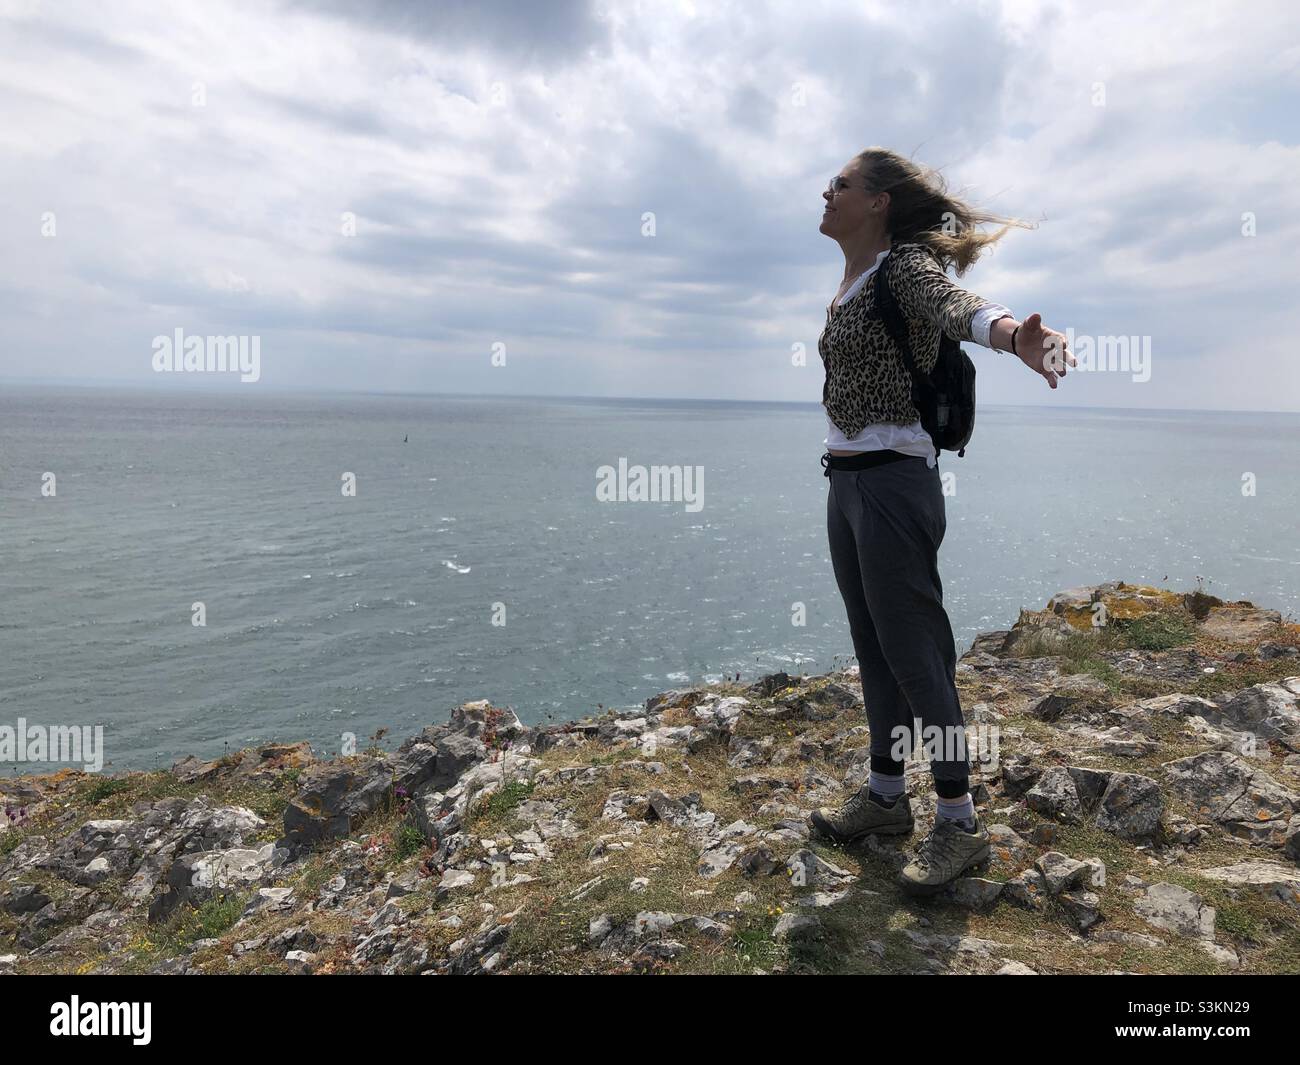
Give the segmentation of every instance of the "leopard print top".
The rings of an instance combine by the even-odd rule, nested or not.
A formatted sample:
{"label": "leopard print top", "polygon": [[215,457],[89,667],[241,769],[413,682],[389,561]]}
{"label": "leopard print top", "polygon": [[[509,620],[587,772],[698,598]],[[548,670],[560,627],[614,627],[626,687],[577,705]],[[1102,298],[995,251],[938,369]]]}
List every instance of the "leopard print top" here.
{"label": "leopard print top", "polygon": [[[826,324],[817,344],[826,371],[822,402],[830,419],[849,439],[868,425],[881,422],[906,425],[916,422],[920,415],[912,401],[909,375],[875,308],[874,274],[853,299],[833,311],[828,307]],[[975,342],[970,328],[976,312],[989,301],[954,284],[937,258],[924,244],[899,243],[890,250],[889,283],[908,326],[908,336],[919,371],[930,372],[937,361],[941,332],[961,341]]]}

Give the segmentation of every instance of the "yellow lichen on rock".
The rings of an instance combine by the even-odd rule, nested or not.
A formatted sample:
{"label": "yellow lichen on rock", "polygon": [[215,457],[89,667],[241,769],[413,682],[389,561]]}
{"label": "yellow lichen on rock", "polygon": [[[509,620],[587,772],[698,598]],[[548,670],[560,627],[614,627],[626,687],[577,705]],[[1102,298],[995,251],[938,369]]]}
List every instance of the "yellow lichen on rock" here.
{"label": "yellow lichen on rock", "polygon": [[1047,609],[1067,622],[1076,630],[1089,631],[1094,628],[1094,617],[1100,613],[1098,606],[1103,607],[1105,620],[1130,620],[1156,611],[1182,607],[1182,596],[1178,593],[1155,587],[1114,582],[1106,585],[1068,589],[1053,596],[1047,604]]}

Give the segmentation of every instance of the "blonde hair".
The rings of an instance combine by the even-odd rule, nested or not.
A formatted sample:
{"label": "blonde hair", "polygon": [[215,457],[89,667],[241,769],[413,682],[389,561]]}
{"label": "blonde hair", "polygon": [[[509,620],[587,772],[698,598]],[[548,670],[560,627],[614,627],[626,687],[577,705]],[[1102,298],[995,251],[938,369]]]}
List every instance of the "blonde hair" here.
{"label": "blonde hair", "polygon": [[[887,228],[895,241],[919,243],[929,248],[946,268],[952,266],[960,277],[975,263],[986,247],[996,242],[1013,226],[1029,229],[1036,228],[1035,224],[979,210],[948,192],[945,180],[937,171],[920,165],[885,147],[871,147],[855,156],[871,192],[890,193]],[[1001,224],[1001,229],[991,235],[975,227],[987,223]]]}

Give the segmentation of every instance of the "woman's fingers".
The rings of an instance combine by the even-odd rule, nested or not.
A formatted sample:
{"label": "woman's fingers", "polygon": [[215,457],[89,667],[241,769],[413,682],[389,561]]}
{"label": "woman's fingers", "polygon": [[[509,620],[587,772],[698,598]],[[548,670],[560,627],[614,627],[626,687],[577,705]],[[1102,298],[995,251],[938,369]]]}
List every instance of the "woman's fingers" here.
{"label": "woman's fingers", "polygon": [[1061,346],[1066,364],[1071,366],[1078,365],[1073,353],[1069,350],[1068,343],[1068,339],[1064,334],[1056,334],[1061,337]]}
{"label": "woman's fingers", "polygon": [[1023,343],[1026,354],[1022,358],[1033,369],[1046,379],[1052,389],[1058,388],[1058,378],[1064,377],[1069,366],[1077,366],[1077,361],[1068,346],[1068,338],[1060,332],[1043,326],[1040,313],[1031,313],[1021,324],[1020,328],[1024,332]]}
{"label": "woman's fingers", "polygon": [[1069,356],[1066,346],[1066,339],[1062,334],[1049,330],[1049,335],[1047,343],[1050,348],[1051,367],[1061,376],[1065,375],[1068,363]]}
{"label": "woman's fingers", "polygon": [[1043,337],[1041,344],[1042,355],[1039,371],[1046,379],[1050,387],[1054,389],[1058,387],[1058,374],[1063,376],[1064,370],[1060,366],[1054,340],[1050,342],[1048,337]]}
{"label": "woman's fingers", "polygon": [[1064,376],[1069,366],[1077,366],[1077,361],[1068,346],[1068,339],[1064,334],[1049,328],[1043,328],[1040,333],[1039,343],[1044,351],[1045,361],[1059,376]]}

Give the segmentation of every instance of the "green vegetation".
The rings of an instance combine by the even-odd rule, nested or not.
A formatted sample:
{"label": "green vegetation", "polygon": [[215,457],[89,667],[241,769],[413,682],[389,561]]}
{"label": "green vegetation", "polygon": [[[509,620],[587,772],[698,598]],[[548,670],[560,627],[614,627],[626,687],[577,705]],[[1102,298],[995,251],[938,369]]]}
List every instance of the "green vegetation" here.
{"label": "green vegetation", "polygon": [[1117,632],[1125,647],[1151,651],[1161,651],[1191,643],[1195,637],[1194,625],[1184,613],[1158,611],[1126,620],[1122,618],[1113,622],[1111,628]]}
{"label": "green vegetation", "polygon": [[168,938],[177,943],[186,944],[201,939],[220,937],[231,929],[239,918],[247,902],[244,896],[232,893],[216,896],[204,902],[197,908],[183,907],[167,930]]}
{"label": "green vegetation", "polygon": [[419,853],[426,848],[426,842],[422,833],[415,825],[405,821],[396,830],[393,842],[394,855],[399,861]]}
{"label": "green vegetation", "polygon": [[128,778],[98,777],[79,790],[76,796],[76,801],[89,805],[95,805],[111,797],[132,790],[133,782]]}
{"label": "green vegetation", "polygon": [[533,793],[535,785],[530,781],[518,779],[509,781],[485,800],[474,812],[475,823],[501,824],[514,809],[529,798]]}

